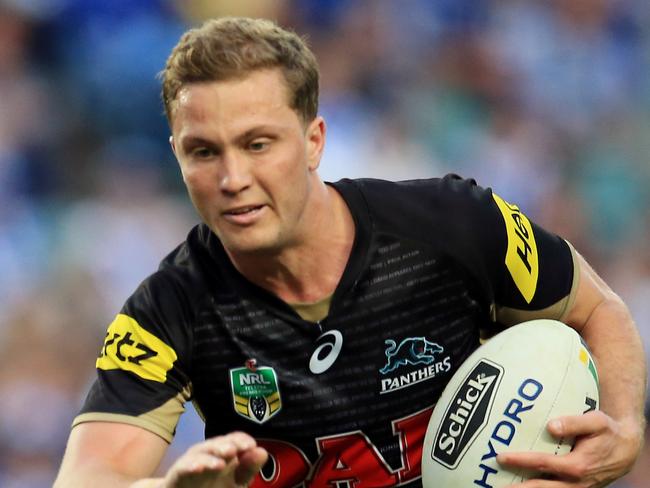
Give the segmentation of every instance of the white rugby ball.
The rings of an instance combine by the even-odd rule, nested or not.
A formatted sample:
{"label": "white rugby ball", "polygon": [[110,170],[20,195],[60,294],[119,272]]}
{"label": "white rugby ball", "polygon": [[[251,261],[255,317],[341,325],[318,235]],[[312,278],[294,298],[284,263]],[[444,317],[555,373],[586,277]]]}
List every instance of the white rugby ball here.
{"label": "white rugby ball", "polygon": [[598,378],[593,359],[576,331],[560,322],[552,320],[533,320],[509,328],[498,334],[480,347],[464,361],[447,385],[433,411],[425,437],[422,460],[422,479],[424,488],[504,487],[516,482],[534,477],[537,473],[507,470],[496,462],[496,454],[507,451],[515,452],[530,451],[563,454],[570,452],[574,439],[558,439],[551,436],[545,428],[550,419],[567,415],[578,415],[598,408],[599,400]]}

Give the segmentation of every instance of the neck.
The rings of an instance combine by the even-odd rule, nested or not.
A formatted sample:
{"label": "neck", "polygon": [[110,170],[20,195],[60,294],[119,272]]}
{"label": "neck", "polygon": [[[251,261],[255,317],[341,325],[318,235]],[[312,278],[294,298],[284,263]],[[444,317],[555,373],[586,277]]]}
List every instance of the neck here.
{"label": "neck", "polygon": [[244,256],[229,253],[231,260],[240,273],[252,282],[273,293],[287,303],[312,303],[332,295],[342,276],[354,242],[355,229],[352,216],[346,204],[337,191],[319,181],[314,190],[313,199],[304,217],[304,231],[296,244],[273,252],[249,254]]}

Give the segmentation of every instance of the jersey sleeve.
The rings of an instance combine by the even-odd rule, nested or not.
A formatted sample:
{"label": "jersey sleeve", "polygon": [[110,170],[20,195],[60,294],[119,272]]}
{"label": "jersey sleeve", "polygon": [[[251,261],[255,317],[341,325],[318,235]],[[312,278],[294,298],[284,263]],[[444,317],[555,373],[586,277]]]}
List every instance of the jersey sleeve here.
{"label": "jersey sleeve", "polygon": [[494,321],[506,326],[537,318],[563,320],[572,306],[576,294],[579,275],[574,250],[568,242],[531,221],[517,205],[506,201],[490,189],[481,188],[473,181],[450,176],[443,179],[442,198],[450,200],[444,204],[457,223],[449,224],[452,230],[449,246],[456,252],[462,253],[461,261],[468,263],[467,269],[476,277],[484,296],[489,298],[492,317]]}
{"label": "jersey sleeve", "polygon": [[191,398],[191,384],[189,378],[190,310],[184,297],[183,286],[167,272],[159,271],[141,284],[109,326],[96,362],[97,378],[93,383],[80,413],[73,422],[73,426],[86,422],[97,421],[119,422],[138,426],[150,431],[171,443],[178,420],[184,409],[185,402]]}
{"label": "jersey sleeve", "polygon": [[574,248],[565,240],[547,231],[528,219],[516,204],[508,203],[495,193],[491,194],[502,218],[501,227],[505,229],[505,247],[498,255],[502,264],[495,280],[496,308],[496,317],[499,322],[509,325],[536,318],[547,318],[561,321],[565,319],[573,304],[577,290],[579,272]]}

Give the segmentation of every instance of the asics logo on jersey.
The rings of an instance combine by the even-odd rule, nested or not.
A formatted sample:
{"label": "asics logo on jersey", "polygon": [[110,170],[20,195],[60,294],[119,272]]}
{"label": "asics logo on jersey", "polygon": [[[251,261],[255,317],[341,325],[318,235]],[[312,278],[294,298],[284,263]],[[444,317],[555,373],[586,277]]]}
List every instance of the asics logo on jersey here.
{"label": "asics logo on jersey", "polygon": [[309,366],[310,371],[315,374],[320,374],[328,370],[334,363],[338,357],[341,351],[343,342],[342,334],[336,330],[330,330],[321,335],[316,341],[320,343],[311,356]]}

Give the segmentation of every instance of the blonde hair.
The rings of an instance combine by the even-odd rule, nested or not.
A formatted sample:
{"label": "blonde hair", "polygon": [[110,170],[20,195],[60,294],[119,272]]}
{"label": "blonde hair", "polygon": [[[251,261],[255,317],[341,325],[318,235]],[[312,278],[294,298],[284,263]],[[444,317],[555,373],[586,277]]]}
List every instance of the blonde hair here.
{"label": "blonde hair", "polygon": [[225,17],[206,21],[201,27],[187,31],[173,49],[161,74],[162,84],[162,97],[168,121],[172,124],[173,106],[181,88],[187,84],[197,82],[220,81],[241,78],[255,70],[281,68],[289,90],[289,106],[307,123],[316,117],[318,109],[319,77],[318,66],[314,55],[303,40],[295,33],[282,28],[270,20],[238,17]]}

